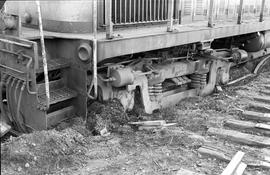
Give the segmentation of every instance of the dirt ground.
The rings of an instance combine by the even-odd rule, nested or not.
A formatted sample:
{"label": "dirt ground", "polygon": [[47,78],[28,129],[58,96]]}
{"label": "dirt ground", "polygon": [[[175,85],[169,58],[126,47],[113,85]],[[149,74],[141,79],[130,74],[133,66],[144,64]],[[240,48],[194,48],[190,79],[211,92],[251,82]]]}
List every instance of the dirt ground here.
{"label": "dirt ground", "polygon": [[[267,152],[267,149],[255,148],[226,141],[224,141],[212,136],[208,136],[206,132],[209,127],[222,127],[224,120],[228,119],[239,118],[240,114],[239,109],[244,109],[251,94],[256,94],[262,87],[262,83],[270,83],[270,72],[265,72],[251,81],[242,83],[237,85],[223,88],[223,92],[206,97],[191,98],[183,101],[173,107],[161,110],[151,115],[139,114],[139,116],[129,116],[134,118],[139,117],[146,120],[150,119],[152,120],[163,119],[170,123],[177,123],[176,126],[161,129],[157,129],[146,131],[140,131],[127,125],[119,126],[116,132],[111,133],[107,136],[94,136],[86,127],[85,122],[79,118],[75,118],[65,123],[60,124],[56,129],[26,134],[19,137],[12,137],[5,142],[1,143],[1,174],[92,174],[119,174],[123,175],[128,174],[177,174],[180,168],[187,169],[202,174],[215,175],[221,173],[228,163],[216,159],[204,157],[198,154],[197,149],[204,144],[215,144],[235,152],[239,150],[248,151]],[[245,174],[258,175],[269,174],[269,171],[261,169],[248,168]]]}

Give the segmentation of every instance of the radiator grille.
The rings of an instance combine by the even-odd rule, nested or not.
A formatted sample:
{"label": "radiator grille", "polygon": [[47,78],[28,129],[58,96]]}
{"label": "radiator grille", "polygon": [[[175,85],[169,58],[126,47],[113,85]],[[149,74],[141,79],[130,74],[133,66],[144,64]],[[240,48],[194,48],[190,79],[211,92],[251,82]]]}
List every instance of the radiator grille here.
{"label": "radiator grille", "polygon": [[[112,22],[117,25],[118,24],[134,24],[138,23],[157,22],[167,21],[168,12],[168,8],[170,1],[171,0],[112,0]],[[174,0],[174,4],[175,2],[177,0]]]}

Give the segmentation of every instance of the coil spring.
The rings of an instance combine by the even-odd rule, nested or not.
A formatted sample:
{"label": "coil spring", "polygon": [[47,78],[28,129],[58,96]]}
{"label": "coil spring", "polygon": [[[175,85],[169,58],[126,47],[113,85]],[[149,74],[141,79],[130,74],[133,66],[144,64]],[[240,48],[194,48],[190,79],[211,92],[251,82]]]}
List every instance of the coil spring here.
{"label": "coil spring", "polygon": [[190,77],[191,81],[192,80],[190,84],[190,87],[193,88],[202,88],[206,86],[207,82],[207,74],[200,74],[194,73],[196,74],[192,74]]}
{"label": "coil spring", "polygon": [[160,84],[156,84],[152,86],[149,86],[148,88],[150,99],[151,101],[155,100],[158,96],[162,95],[163,91],[162,83],[158,83]]}

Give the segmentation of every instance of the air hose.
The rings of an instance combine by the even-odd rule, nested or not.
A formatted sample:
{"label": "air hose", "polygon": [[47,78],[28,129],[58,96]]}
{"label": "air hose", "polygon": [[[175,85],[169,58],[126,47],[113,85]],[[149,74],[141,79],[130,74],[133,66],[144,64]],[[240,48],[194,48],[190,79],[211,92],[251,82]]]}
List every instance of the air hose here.
{"label": "air hose", "polygon": [[[5,119],[7,115],[5,110],[4,109],[3,99],[2,92],[3,94],[3,89],[5,82],[6,76],[2,77],[1,76],[0,83],[0,107],[1,113]],[[11,118],[8,119],[11,121]]]}
{"label": "air hose", "polygon": [[11,112],[12,111],[11,108],[10,101],[9,92],[10,88],[9,85],[12,78],[10,77],[12,76],[8,76],[6,83],[7,88],[7,92],[6,95],[7,93],[6,99],[7,97],[8,104],[7,102],[8,109],[10,112],[11,113],[6,115],[9,117],[10,121],[14,121],[14,119]]}
{"label": "air hose", "polygon": [[27,132],[27,131],[26,129],[20,121],[19,117],[20,115],[20,110],[21,104],[22,94],[25,88],[26,84],[25,81],[21,87],[19,96],[17,106],[16,115],[16,119],[18,122],[18,126],[19,124],[20,130],[21,128],[23,132]]}

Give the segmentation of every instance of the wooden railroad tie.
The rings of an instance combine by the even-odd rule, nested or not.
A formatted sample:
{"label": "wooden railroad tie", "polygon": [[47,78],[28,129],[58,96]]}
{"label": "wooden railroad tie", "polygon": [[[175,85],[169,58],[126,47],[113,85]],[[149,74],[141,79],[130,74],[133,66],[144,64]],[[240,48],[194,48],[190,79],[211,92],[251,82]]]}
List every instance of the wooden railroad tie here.
{"label": "wooden railroad tie", "polygon": [[238,131],[230,130],[215,128],[209,128],[207,132],[210,135],[215,135],[221,138],[226,139],[239,143],[253,146],[264,147],[269,147],[270,145],[270,138],[268,137],[259,136],[250,134],[243,133]]}
{"label": "wooden railroad tie", "polygon": [[270,90],[270,85],[264,85],[265,88],[269,90]]}
{"label": "wooden railroad tie", "polygon": [[270,122],[270,113],[262,113],[251,111],[245,111],[242,113],[242,117],[246,119],[258,121],[263,122]]}
{"label": "wooden railroad tie", "polygon": [[261,90],[260,92],[261,94],[270,96],[270,90]]}
{"label": "wooden railroad tie", "polygon": [[[198,153],[202,156],[206,158],[210,157],[211,158],[215,158],[222,161],[229,162],[235,154],[236,151],[231,149],[230,147],[222,146],[216,146],[216,144],[212,142],[211,146],[209,142],[198,149]],[[257,154],[250,153],[246,153],[246,154],[243,158],[242,162],[246,164],[247,164],[248,167],[259,168],[270,169],[270,157],[269,157],[262,153],[255,153]]]}
{"label": "wooden railroad tie", "polygon": [[233,129],[239,130],[243,130],[257,132],[262,134],[266,136],[270,136],[270,125],[261,123],[256,123],[248,121],[244,121],[231,119],[232,120],[229,120],[225,121],[224,125]]}
{"label": "wooden railroad tie", "polygon": [[257,102],[251,101],[253,102],[249,102],[250,107],[254,108],[258,110],[263,111],[270,112],[270,104],[260,103],[262,102]]}
{"label": "wooden railroad tie", "polygon": [[265,103],[270,104],[270,95],[269,97],[267,96],[257,96],[252,98],[254,99],[254,100]]}

